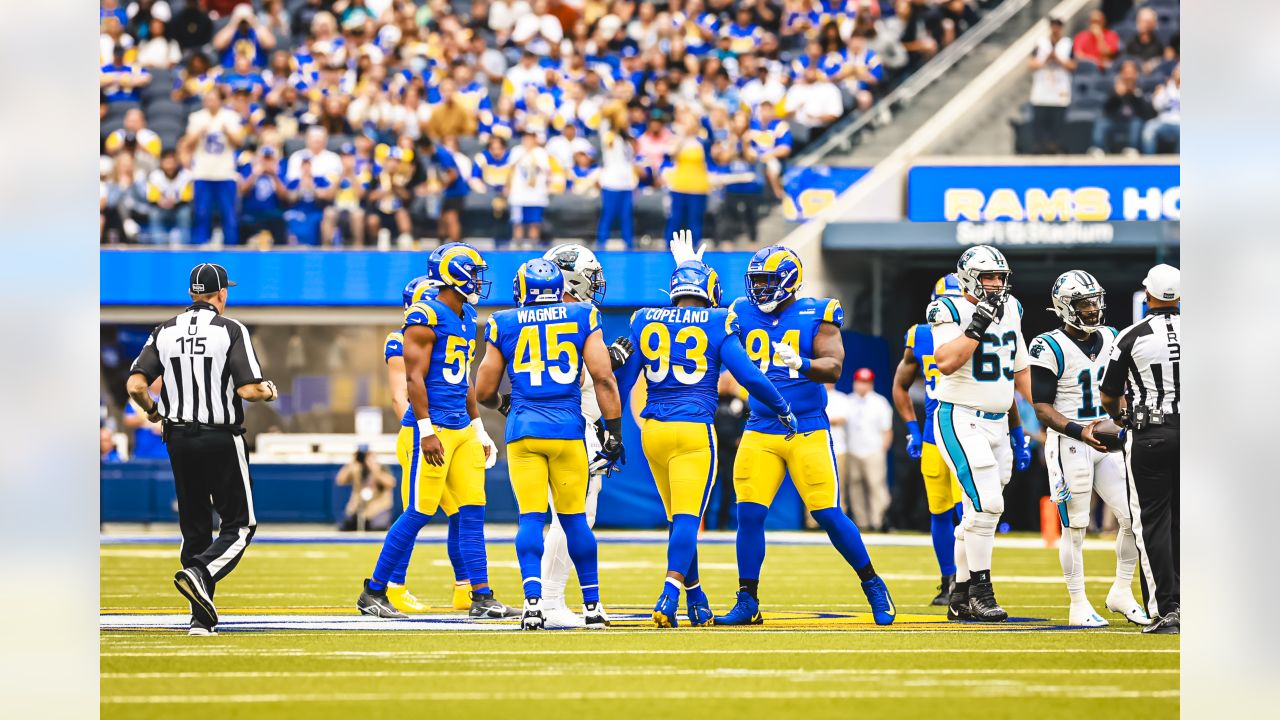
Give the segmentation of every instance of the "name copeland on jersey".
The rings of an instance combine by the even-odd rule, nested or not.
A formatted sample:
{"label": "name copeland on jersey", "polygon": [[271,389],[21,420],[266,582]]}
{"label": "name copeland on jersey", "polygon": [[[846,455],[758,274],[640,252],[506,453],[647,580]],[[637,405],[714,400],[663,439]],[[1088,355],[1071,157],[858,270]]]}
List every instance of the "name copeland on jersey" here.
{"label": "name copeland on jersey", "polygon": [[[1014,374],[1028,367],[1028,351],[1021,331],[1022,305],[1012,296],[1006,298],[1000,318],[992,322],[979,345],[969,359],[951,375],[938,376],[935,397],[940,401],[993,413],[1006,413],[1014,401]],[[928,306],[925,317],[932,329],[935,355],[938,348],[963,335],[973,316],[976,306],[965,297],[940,297]]]}
{"label": "name copeland on jersey", "polygon": [[1033,339],[1029,346],[1029,364],[1049,369],[1058,379],[1053,408],[1070,420],[1088,422],[1106,416],[1105,411],[1102,407],[1100,387],[1118,331],[1111,327],[1105,326],[1097,331],[1102,340],[1097,356],[1091,358],[1060,328],[1040,335]]}

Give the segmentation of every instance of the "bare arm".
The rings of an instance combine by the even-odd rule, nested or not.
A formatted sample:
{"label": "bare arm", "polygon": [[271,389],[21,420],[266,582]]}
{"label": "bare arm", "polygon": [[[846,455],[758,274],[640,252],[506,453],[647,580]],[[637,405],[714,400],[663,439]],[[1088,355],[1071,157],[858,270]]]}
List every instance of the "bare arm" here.
{"label": "bare arm", "polygon": [[250,401],[271,401],[276,399],[277,393],[275,386],[269,381],[263,381],[263,382],[244,385],[236,389],[236,394],[242,399]]}
{"label": "bare arm", "polygon": [[979,346],[979,342],[965,335],[960,336],[946,343],[935,349],[934,357],[939,371],[946,375],[951,375],[961,368],[970,358]]}
{"label": "bare arm", "polygon": [[212,40],[212,44],[215,49],[219,51],[226,50],[235,34],[238,24],[229,23],[220,30],[215,35]]}
{"label": "bare arm", "polygon": [[436,337],[435,331],[425,325],[409,325],[404,332],[404,358],[407,396],[416,418],[422,420],[430,417],[425,381],[425,377],[429,369],[431,355]]}
{"label": "bare arm", "polygon": [[621,398],[613,372],[611,359],[602,339],[602,332],[596,331],[589,336],[583,348],[583,357],[584,363],[594,382],[599,407],[604,420],[613,420],[621,417]]}
{"label": "bare arm", "polygon": [[492,409],[497,409],[500,403],[499,390],[502,374],[506,366],[506,361],[500,349],[494,343],[489,343],[476,375],[475,384],[475,391],[476,399],[480,404]]}
{"label": "bare arm", "polygon": [[353,468],[352,464],[347,464],[342,467],[339,472],[336,479],[336,485],[341,486],[345,486],[354,484],[355,469]]}
{"label": "bare arm", "polygon": [[389,385],[392,397],[393,410],[397,417],[403,417],[408,407],[408,400],[407,379],[403,357],[392,357],[386,362]]}
{"label": "bare arm", "polygon": [[818,330],[813,340],[813,349],[814,357],[806,374],[808,378],[817,382],[837,382],[841,374],[845,352],[839,330],[834,324],[824,322],[819,325]]}
{"label": "bare arm", "polygon": [[911,347],[904,348],[903,357],[896,369],[893,380],[892,393],[893,403],[899,415],[905,423],[917,420],[914,404],[910,397],[909,392],[919,372],[920,365]]}
{"label": "bare arm", "polygon": [[149,392],[150,383],[143,374],[135,372],[128,377],[126,388],[129,396],[147,415],[147,421],[156,422],[161,419],[159,404],[154,402],[151,398]]}

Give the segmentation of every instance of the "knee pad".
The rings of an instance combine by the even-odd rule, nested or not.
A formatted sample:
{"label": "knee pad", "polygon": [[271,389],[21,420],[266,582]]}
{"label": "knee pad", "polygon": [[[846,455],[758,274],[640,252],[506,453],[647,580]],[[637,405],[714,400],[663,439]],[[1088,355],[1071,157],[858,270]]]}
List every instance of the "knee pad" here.
{"label": "knee pad", "polygon": [[994,536],[999,520],[1000,515],[996,513],[984,511],[979,511],[967,516],[964,524],[968,526],[968,531],[978,535],[990,536]]}

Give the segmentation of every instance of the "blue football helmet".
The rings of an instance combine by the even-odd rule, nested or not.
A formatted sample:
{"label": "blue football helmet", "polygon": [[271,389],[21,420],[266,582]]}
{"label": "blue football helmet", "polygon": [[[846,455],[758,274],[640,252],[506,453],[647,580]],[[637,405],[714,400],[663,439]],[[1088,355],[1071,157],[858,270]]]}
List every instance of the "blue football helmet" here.
{"label": "blue football helmet", "polygon": [[404,287],[402,295],[403,305],[406,310],[413,304],[421,300],[428,291],[436,286],[429,280],[427,274],[413,279]]}
{"label": "blue football helmet", "polygon": [[717,272],[706,264],[696,260],[681,263],[671,275],[669,296],[673,302],[679,297],[688,296],[700,298],[708,302],[711,307],[720,307],[722,298],[722,291]]}
{"label": "blue football helmet", "polygon": [[433,251],[428,258],[428,280],[443,288],[452,288],[463,294],[467,302],[474,305],[488,296],[491,283],[483,278],[488,268],[477,249],[467,243],[453,242],[441,246]]}
{"label": "blue football helmet", "polygon": [[771,313],[782,303],[796,296],[802,285],[803,268],[799,257],[788,248],[778,245],[773,245],[757,251],[752,257],[745,275],[746,295],[751,302],[764,312]]}
{"label": "blue football helmet", "polygon": [[559,267],[550,261],[540,258],[526,262],[519,267],[513,282],[513,294],[515,302],[522,307],[535,304],[561,303],[565,291],[564,275]]}
{"label": "blue football helmet", "polygon": [[958,278],[955,273],[950,273],[938,279],[931,294],[931,301],[941,297],[958,297],[963,295]]}

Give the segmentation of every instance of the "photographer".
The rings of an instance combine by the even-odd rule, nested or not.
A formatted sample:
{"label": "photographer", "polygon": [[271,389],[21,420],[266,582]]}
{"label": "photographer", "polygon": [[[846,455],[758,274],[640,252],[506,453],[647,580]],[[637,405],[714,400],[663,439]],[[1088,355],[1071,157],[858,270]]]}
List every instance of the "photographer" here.
{"label": "photographer", "polygon": [[339,471],[336,480],[338,486],[352,486],[352,491],[344,512],[344,518],[338,529],[345,532],[361,530],[385,530],[390,526],[392,518],[392,492],[396,484],[395,478],[368,452],[367,447],[362,445],[355,454],[354,459]]}

